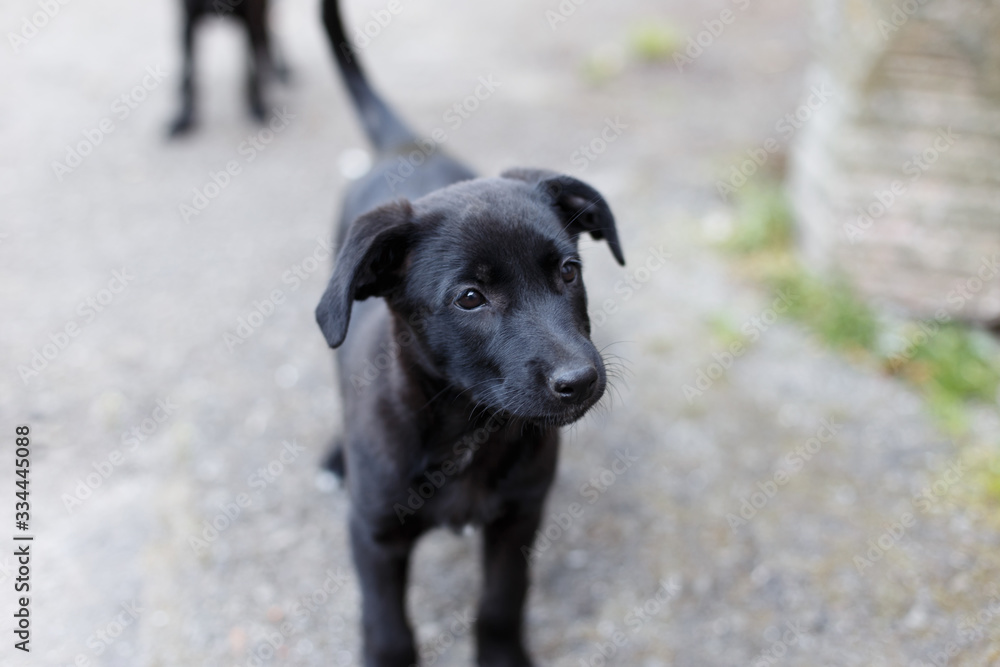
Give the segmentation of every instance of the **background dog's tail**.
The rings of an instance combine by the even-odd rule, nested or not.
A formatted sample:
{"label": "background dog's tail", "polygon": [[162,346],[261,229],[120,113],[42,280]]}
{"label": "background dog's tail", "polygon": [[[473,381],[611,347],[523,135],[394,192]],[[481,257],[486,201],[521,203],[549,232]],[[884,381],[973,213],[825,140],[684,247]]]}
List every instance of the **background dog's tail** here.
{"label": "background dog's tail", "polygon": [[323,20],[340,72],[353,100],[370,141],[379,152],[386,152],[402,145],[411,143],[417,139],[413,133],[370,86],[358,61],[356,52],[346,37],[340,14],[338,0],[323,0]]}

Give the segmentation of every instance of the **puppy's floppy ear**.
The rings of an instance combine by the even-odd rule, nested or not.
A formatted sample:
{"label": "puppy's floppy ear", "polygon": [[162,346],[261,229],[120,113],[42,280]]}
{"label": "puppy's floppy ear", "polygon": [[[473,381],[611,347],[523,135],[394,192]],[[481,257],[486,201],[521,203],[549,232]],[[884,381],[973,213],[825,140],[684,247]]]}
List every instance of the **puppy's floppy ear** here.
{"label": "puppy's floppy ear", "polygon": [[575,178],[548,170],[537,169],[515,168],[504,171],[501,177],[519,180],[532,184],[550,200],[559,213],[568,231],[575,236],[587,231],[595,240],[605,239],[619,264],[624,266],[625,262],[619,241],[613,216],[603,196],[589,185]]}
{"label": "puppy's floppy ear", "polygon": [[353,222],[338,254],[332,276],[316,310],[316,319],[330,347],[335,348],[342,344],[346,336],[353,301],[386,294],[399,284],[409,241],[415,228],[412,207],[408,201],[401,200],[373,209]]}

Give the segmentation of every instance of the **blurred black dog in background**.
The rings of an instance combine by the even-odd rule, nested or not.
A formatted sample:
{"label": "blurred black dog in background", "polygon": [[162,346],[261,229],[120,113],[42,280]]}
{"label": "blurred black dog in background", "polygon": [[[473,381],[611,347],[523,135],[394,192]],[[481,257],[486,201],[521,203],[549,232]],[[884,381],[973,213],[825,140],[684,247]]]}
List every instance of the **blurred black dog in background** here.
{"label": "blurred black dog in background", "polygon": [[264,102],[262,89],[272,73],[282,82],[288,79],[288,68],[274,59],[267,22],[268,0],[183,0],[184,9],[183,44],[183,74],[181,92],[181,110],[170,126],[170,136],[178,136],[191,130],[195,123],[195,86],[194,37],[196,28],[202,19],[213,16],[234,18],[242,23],[246,30],[249,40],[250,53],[246,95],[251,113],[256,120],[263,121],[266,116],[266,106]]}
{"label": "blurred black dog in background", "polygon": [[608,382],[604,361],[592,342],[577,241],[581,233],[606,240],[615,258],[624,265],[612,212],[598,191],[575,178],[540,169],[510,169],[497,178],[480,178],[427,139],[418,139],[370,87],[345,36],[335,0],[324,0],[324,21],[339,68],[376,155],[374,167],[347,190],[338,233],[339,252],[332,276],[315,315],[329,345],[337,350],[345,428],[328,466],[345,478],[351,495],[350,537],[363,598],[364,666],[369,667],[408,667],[416,662],[414,639],[404,609],[409,556],[419,535],[436,526],[482,526],[484,581],[475,626],[478,664],[482,667],[527,667],[532,664],[523,641],[523,611],[529,579],[529,555],[556,467],[560,427],[578,420],[600,400]]}

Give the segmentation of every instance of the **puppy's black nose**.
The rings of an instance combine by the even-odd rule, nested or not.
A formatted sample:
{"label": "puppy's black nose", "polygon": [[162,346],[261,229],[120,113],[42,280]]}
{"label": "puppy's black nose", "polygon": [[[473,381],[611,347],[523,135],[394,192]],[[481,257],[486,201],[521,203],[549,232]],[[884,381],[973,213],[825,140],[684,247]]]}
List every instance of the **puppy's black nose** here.
{"label": "puppy's black nose", "polygon": [[590,364],[576,368],[570,369],[558,369],[549,379],[549,386],[552,392],[563,402],[569,404],[575,404],[580,403],[591,397],[597,383],[598,375],[596,368]]}

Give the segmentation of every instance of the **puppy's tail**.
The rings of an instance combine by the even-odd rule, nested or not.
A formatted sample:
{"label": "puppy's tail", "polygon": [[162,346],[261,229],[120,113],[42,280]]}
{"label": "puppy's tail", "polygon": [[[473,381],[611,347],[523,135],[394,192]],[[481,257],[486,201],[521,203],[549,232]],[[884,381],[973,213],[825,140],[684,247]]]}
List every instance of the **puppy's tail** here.
{"label": "puppy's tail", "polygon": [[340,14],[337,0],[323,0],[323,21],[343,80],[348,89],[370,141],[379,152],[386,152],[416,140],[416,136],[388,106],[369,84],[358,61],[356,52],[346,37]]}

